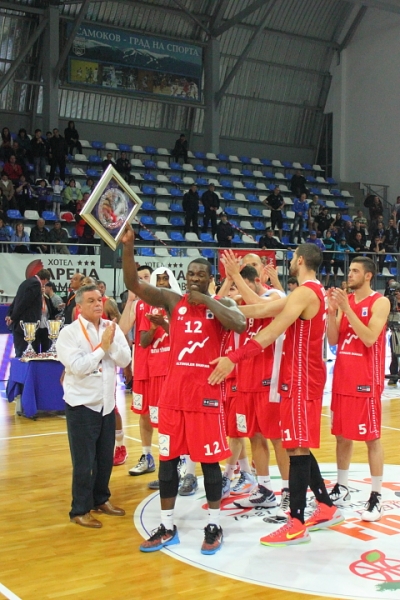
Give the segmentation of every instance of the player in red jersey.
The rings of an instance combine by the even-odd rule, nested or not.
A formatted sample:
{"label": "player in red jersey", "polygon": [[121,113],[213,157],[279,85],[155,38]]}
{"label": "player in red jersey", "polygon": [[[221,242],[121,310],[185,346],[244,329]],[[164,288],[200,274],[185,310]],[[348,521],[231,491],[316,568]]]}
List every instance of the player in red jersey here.
{"label": "player in red jersey", "polygon": [[[294,253],[290,267],[291,275],[297,276],[300,286],[290,294],[282,310],[271,323],[242,348],[230,354],[228,358],[220,358],[212,361],[216,366],[208,382],[218,385],[237,362],[256,356],[285,332],[285,337],[280,377],[281,407],[281,432],[283,445],[289,453],[290,465],[289,483],[290,497],[290,517],[286,525],[261,539],[262,544],[274,546],[299,544],[310,541],[308,529],[313,530],[331,526],[344,521],[339,511],[333,504],[328,494],[316,460],[309,448],[319,447],[320,437],[320,421],[323,391],[327,373],[323,359],[323,347],[328,303],[324,288],[316,278],[316,272],[322,261],[322,254],[315,244],[301,244]],[[305,523],[304,515],[308,485],[313,490],[317,501],[317,509]]]}
{"label": "player in red jersey", "polygon": [[245,319],[231,299],[216,300],[207,294],[211,275],[211,265],[207,260],[199,258],[189,264],[186,280],[188,292],[183,297],[170,290],[156,288],[139,280],[134,259],[134,234],[131,227],[127,225],[123,238],[123,268],[126,287],[136,294],[144,301],[152,305],[164,308],[169,316],[171,349],[167,375],[159,402],[159,440],[160,462],[159,472],[161,507],[161,525],[148,540],[140,544],[141,551],[152,552],[169,545],[179,543],[178,532],[173,520],[173,514],[178,488],[178,464],[180,455],[189,454],[193,460],[201,463],[207,500],[209,508],[209,522],[205,530],[205,537],[201,550],[202,554],[214,554],[221,546],[223,535],[219,524],[222,481],[222,475],[218,462],[230,455],[225,433],[220,387],[211,386],[207,381],[211,371],[208,358],[214,353],[221,355],[223,350],[221,343],[225,328],[240,333],[245,329]]}
{"label": "player in red jersey", "polygon": [[[129,332],[131,328],[135,325],[134,347],[133,354],[133,376],[132,399],[132,411],[140,415],[139,420],[140,436],[142,444],[142,454],[137,464],[129,470],[129,474],[133,476],[137,476],[155,471],[155,464],[151,449],[153,429],[150,421],[148,399],[148,391],[149,375],[148,364],[149,348],[145,348],[141,346],[140,333],[145,316],[149,309],[143,301],[136,298],[134,294],[129,294],[128,299],[119,324],[125,335]],[[138,277],[144,281],[149,282],[153,269],[149,266],[143,265],[138,268]]]}
{"label": "player in red jersey", "polygon": [[332,432],[336,437],[336,449],[338,472],[338,481],[329,495],[336,506],[350,505],[351,499],[348,487],[348,474],[352,453],[353,441],[365,441],[368,449],[368,459],[371,475],[371,494],[361,518],[366,521],[378,521],[381,517],[381,493],[384,458],[380,439],[381,435],[381,396],[384,386],[385,344],[386,323],[390,310],[390,300],[371,289],[371,281],[377,271],[374,262],[368,257],[358,257],[349,264],[348,284],[352,291],[349,295],[341,289],[331,288],[329,296],[328,340],[331,345],[337,345],[337,352],[333,378],[331,411],[332,415]]}

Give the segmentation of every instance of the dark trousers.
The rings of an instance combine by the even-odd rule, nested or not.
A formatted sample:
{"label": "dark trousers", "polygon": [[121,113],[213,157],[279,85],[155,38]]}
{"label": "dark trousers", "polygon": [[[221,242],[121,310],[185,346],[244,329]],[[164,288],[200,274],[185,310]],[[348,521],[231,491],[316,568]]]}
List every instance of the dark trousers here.
{"label": "dark trousers", "polygon": [[95,507],[108,501],[110,496],[109,483],[113,465],[113,461],[115,438],[115,414],[114,410],[109,414],[105,416],[84,406],[73,407],[66,404],[66,415],[68,435],[73,468],[72,483],[72,501],[70,517],[86,514]]}
{"label": "dark trousers", "polygon": [[184,233],[186,233],[190,231],[190,226],[192,223],[192,231],[198,235],[199,231],[198,230],[198,213],[196,212],[186,212],[185,215],[185,220]]}
{"label": "dark trousers", "polygon": [[82,147],[80,142],[78,141],[74,142],[70,142],[68,145],[68,151],[71,156],[73,153],[73,149],[75,148],[77,149],[77,153],[82,154]]}
{"label": "dark trousers", "polygon": [[59,167],[60,175],[60,179],[65,182],[65,172],[66,164],[65,157],[62,158],[52,158],[50,162],[51,168],[49,178],[50,182],[53,182],[55,173],[57,165]]}
{"label": "dark trousers", "polygon": [[216,211],[208,211],[206,210],[204,214],[203,221],[203,232],[206,233],[208,228],[209,221],[211,221],[211,224],[212,236],[216,236],[217,226],[217,218]]}
{"label": "dark trousers", "polygon": [[393,337],[393,333],[392,331],[390,339],[391,355],[391,360],[390,367],[389,371],[391,375],[398,375],[399,368],[398,364],[399,360],[398,354],[397,356],[394,351]]}

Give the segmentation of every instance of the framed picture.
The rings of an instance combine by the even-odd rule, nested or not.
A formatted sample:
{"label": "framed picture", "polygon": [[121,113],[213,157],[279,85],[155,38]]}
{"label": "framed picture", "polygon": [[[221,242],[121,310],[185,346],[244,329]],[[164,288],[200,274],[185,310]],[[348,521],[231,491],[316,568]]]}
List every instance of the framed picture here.
{"label": "framed picture", "polygon": [[94,189],[80,214],[80,215],[95,231],[111,249],[115,250],[123,235],[124,229],[126,224],[131,222],[140,208],[142,201],[128,185],[125,181],[112,165],[109,165]]}

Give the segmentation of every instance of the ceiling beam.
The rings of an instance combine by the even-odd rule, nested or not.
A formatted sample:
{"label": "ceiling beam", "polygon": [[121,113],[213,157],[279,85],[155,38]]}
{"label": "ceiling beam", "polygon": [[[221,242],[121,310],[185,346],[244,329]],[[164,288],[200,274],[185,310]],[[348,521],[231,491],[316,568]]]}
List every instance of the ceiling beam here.
{"label": "ceiling beam", "polygon": [[[280,69],[296,71],[318,76],[325,77],[330,75],[330,72],[326,70],[321,70],[303,67],[297,65],[293,65],[258,59],[246,57],[245,61],[249,63],[258,64],[272,67]],[[224,53],[221,53],[221,57],[229,59],[233,61],[236,57],[232,55]]]}
{"label": "ceiling beam", "polygon": [[76,34],[82,23],[85,17],[91,0],[84,0],[82,4],[78,14],[75,19],[71,33],[68,39],[64,45],[58,61],[53,74],[55,80],[57,80],[60,72],[63,66],[71,48],[73,44]]}
{"label": "ceiling beam", "polygon": [[218,28],[213,30],[213,36],[217,37],[235,25],[239,24],[242,20],[244,18],[248,16],[266,4],[266,0],[255,0],[252,4],[238,13],[232,18],[227,20]]}
{"label": "ceiling beam", "polygon": [[356,4],[362,4],[368,7],[378,9],[384,11],[400,14],[400,2],[397,0],[388,1],[386,0],[346,0],[349,2]]}
{"label": "ceiling beam", "polygon": [[28,13],[40,15],[44,15],[44,9],[37,8],[30,5],[24,4],[18,4],[5,0],[0,0],[0,10],[3,9],[17,12],[22,13]]}
{"label": "ceiling beam", "polygon": [[368,9],[365,5],[360,7],[357,13],[341,43],[339,49],[339,53],[343,50],[349,45],[355,34],[358,28]]}
{"label": "ceiling beam", "polygon": [[179,0],[173,0],[173,1],[181,10],[184,13],[193,21],[206,33],[207,33],[210,37],[211,33],[209,29],[206,25],[204,25],[200,19],[198,19],[196,15],[185,7]]}

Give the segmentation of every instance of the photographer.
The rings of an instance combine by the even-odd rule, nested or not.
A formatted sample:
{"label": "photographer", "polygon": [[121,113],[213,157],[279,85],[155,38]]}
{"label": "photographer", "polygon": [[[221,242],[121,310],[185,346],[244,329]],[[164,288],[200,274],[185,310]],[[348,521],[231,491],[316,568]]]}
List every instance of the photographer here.
{"label": "photographer", "polygon": [[390,375],[394,377],[389,379],[388,384],[390,386],[396,386],[399,376],[398,360],[400,355],[400,284],[395,281],[395,279],[389,279],[387,283],[384,295],[388,297],[391,303],[391,307],[388,320],[388,326],[391,332],[390,344],[392,357],[390,365]]}

